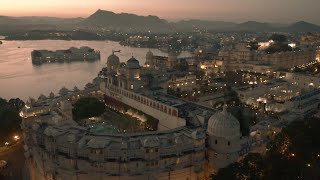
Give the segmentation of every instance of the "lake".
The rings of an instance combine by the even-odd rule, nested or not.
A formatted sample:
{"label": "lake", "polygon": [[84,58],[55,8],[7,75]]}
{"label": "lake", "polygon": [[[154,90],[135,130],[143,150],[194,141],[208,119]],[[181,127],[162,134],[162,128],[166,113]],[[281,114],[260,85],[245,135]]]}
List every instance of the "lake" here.
{"label": "lake", "polygon": [[[25,100],[29,97],[33,97],[37,98],[41,94],[47,95],[51,92],[57,93],[63,86],[73,90],[74,85],[81,89],[96,76],[101,69],[106,66],[107,57],[112,53],[112,50],[121,50],[121,53],[116,54],[119,56],[121,62],[125,62],[133,56],[140,61],[140,65],[143,65],[145,61],[145,55],[149,49],[145,48],[134,48],[121,46],[118,42],[108,41],[73,41],[51,40],[41,40],[39,41],[1,41],[4,43],[0,47],[0,97],[8,99],[18,97]],[[67,49],[71,47],[80,47],[83,46],[88,46],[100,51],[102,60],[93,62],[52,63],[44,64],[37,66],[33,65],[31,61],[31,51],[36,50],[45,49],[50,50]],[[156,55],[168,55],[159,50],[155,49],[150,50]],[[181,56],[188,56],[188,53],[185,53]]]}

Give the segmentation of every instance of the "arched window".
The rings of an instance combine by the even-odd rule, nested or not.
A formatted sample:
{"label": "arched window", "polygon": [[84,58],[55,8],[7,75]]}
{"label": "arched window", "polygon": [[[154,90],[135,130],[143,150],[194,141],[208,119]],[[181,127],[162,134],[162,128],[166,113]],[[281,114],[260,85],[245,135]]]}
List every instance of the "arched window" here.
{"label": "arched window", "polygon": [[217,142],[219,141],[215,140],[215,144],[219,143]]}
{"label": "arched window", "polygon": [[229,140],[228,142],[228,146],[232,145],[231,144]]}

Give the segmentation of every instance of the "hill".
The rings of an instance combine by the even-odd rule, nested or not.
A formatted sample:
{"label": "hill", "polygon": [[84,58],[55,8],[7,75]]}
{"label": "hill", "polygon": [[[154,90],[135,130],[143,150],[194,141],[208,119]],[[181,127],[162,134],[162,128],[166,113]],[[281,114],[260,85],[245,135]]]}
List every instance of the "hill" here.
{"label": "hill", "polygon": [[253,21],[246,21],[248,22],[241,23],[237,25],[234,27],[233,28],[234,30],[239,31],[252,31],[263,32],[272,31],[276,28],[272,26],[272,25],[268,23],[264,23]]}
{"label": "hill", "polygon": [[75,26],[77,24],[84,20],[82,19],[84,18],[67,18],[45,17],[38,16],[20,17],[16,17],[0,16],[0,32],[17,32],[35,30],[72,30]]}
{"label": "hill", "polygon": [[285,31],[294,32],[320,32],[320,26],[307,22],[303,21],[300,21],[290,25],[284,29]]}
{"label": "hill", "polygon": [[272,23],[265,23],[254,21],[249,21],[242,23],[237,23],[221,21],[195,20],[184,20],[176,22],[169,22],[156,16],[140,16],[135,14],[121,13],[115,13],[110,11],[98,10],[87,18],[67,18],[45,17],[32,16],[28,17],[16,17],[0,16],[0,33],[7,32],[11,33],[28,31],[33,30],[54,30],[71,31],[78,29],[94,33],[101,32],[118,31],[128,33],[140,32],[163,33],[178,31],[191,31],[196,28],[198,29],[216,31],[240,31],[263,32],[274,32],[278,31],[285,32],[320,32],[320,26],[304,21],[300,21],[289,25]]}
{"label": "hill", "polygon": [[83,27],[87,27],[96,28],[94,27],[106,28],[110,30],[116,30],[124,32],[146,31],[157,32],[166,32],[171,29],[170,24],[165,20],[161,19],[156,16],[139,16],[134,14],[122,13],[118,14],[110,11],[99,10],[78,24]]}
{"label": "hill", "polygon": [[194,27],[201,28],[199,29],[216,30],[223,30],[231,28],[235,26],[236,24],[231,22],[217,21],[198,20],[184,20],[173,23],[172,22],[173,27],[177,30],[186,31],[190,31],[194,29]]}

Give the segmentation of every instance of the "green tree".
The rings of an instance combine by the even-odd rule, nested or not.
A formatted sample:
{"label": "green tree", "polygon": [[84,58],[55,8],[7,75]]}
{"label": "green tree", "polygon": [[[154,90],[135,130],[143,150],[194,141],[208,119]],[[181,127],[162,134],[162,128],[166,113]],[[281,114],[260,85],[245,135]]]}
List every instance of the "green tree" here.
{"label": "green tree", "polygon": [[274,41],[274,43],[269,46],[265,51],[268,53],[273,54],[271,53],[282,52],[291,51],[293,50],[292,47],[290,47],[287,43],[287,37],[284,35],[277,34],[273,34],[269,39]]}
{"label": "green tree", "polygon": [[24,102],[17,98],[18,99],[11,99],[8,101],[4,99],[0,98],[0,125],[1,123],[0,130],[0,143],[2,143],[10,138],[13,133],[18,133],[21,131],[20,128],[21,118],[19,115],[19,113],[24,105]]}
{"label": "green tree", "polygon": [[248,46],[249,44],[249,48],[252,52],[252,50],[258,50],[258,49],[260,46],[257,41],[253,41],[249,42]]}
{"label": "green tree", "polygon": [[183,72],[188,71],[189,67],[189,66],[186,60],[182,60],[181,62],[177,64],[177,68],[178,70]]}
{"label": "green tree", "polygon": [[250,179],[254,180],[265,179],[319,179],[320,175],[320,136],[317,129],[320,127],[320,120],[315,118],[305,119],[302,121],[297,121],[292,123],[281,131],[268,146],[269,151],[265,155],[249,154],[244,159],[232,164],[221,170],[215,175],[213,179]]}
{"label": "green tree", "polygon": [[265,174],[264,169],[265,165],[264,158],[262,155],[254,153],[249,153],[245,158],[240,161],[230,165],[218,171],[218,173],[212,178],[215,180],[236,180],[240,179],[257,180],[262,180]]}
{"label": "green tree", "polygon": [[283,43],[287,41],[287,37],[285,35],[279,34],[274,34],[268,38],[270,39],[268,40],[274,40],[272,41]]}
{"label": "green tree", "polygon": [[83,119],[92,117],[96,117],[102,115],[104,112],[106,107],[104,103],[100,101],[96,98],[90,97],[86,97],[78,100],[74,105],[73,111],[73,115],[75,120]]}

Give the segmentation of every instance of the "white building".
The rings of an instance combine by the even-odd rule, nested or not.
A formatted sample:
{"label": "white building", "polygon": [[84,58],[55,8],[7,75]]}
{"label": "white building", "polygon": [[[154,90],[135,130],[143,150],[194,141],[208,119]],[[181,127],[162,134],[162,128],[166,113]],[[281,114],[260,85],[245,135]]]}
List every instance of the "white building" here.
{"label": "white building", "polygon": [[240,130],[240,124],[238,120],[228,112],[225,105],[222,112],[218,112],[210,117],[207,130],[209,137],[209,146],[208,153],[210,165],[214,169],[216,170],[220,168],[223,168],[232,163],[237,161],[240,156],[241,149],[241,145],[242,141],[241,140],[242,136]]}
{"label": "white building", "polygon": [[[26,161],[31,180],[57,179],[62,180],[76,179],[81,180],[97,179],[102,180],[125,179],[130,180],[151,179],[160,180],[170,179],[193,180],[206,179],[220,168],[224,167],[238,160],[239,157],[247,153],[250,147],[246,137],[242,137],[238,120],[226,111],[226,106],[222,112],[213,113],[213,109],[190,103],[153,91],[143,91],[136,86],[135,82],[141,81],[136,76],[140,71],[139,62],[133,58],[129,59],[126,64],[120,64],[118,71],[118,59],[113,56],[108,58],[107,68],[110,72],[100,85],[100,89],[86,90],[71,92],[56,98],[46,99],[40,97],[38,101],[46,101],[37,107],[28,107],[20,114],[23,118],[22,127],[24,136]],[[98,132],[89,127],[78,124],[72,120],[70,114],[72,110],[69,101],[73,102],[85,94],[99,97],[103,95],[110,97],[126,105],[136,109],[159,120],[158,131],[135,133],[112,133],[107,129]],[[208,136],[209,147],[205,143]],[[209,156],[206,161],[206,152]]]}

